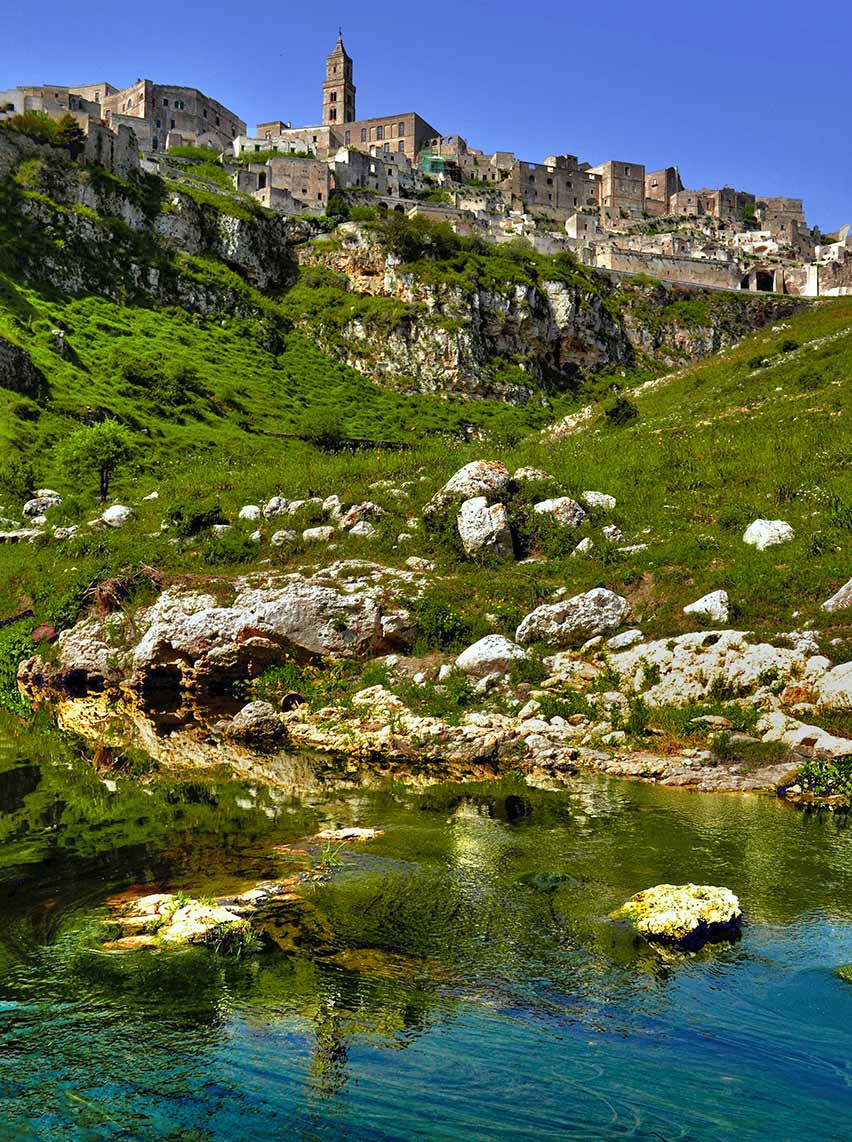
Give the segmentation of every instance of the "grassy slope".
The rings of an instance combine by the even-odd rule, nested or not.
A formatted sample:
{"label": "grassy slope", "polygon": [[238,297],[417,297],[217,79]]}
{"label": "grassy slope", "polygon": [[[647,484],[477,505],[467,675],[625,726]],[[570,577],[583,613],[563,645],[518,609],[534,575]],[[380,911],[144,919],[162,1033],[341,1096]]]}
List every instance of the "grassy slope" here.
{"label": "grassy slope", "polygon": [[[635,599],[636,616],[648,633],[669,634],[694,626],[679,613],[682,605],[717,586],[729,589],[741,624],[770,633],[812,621],[828,633],[844,635],[847,622],[820,613],[819,604],[851,575],[852,473],[848,429],[852,391],[846,381],[852,362],[852,299],[822,304],[776,333],[765,331],[724,356],[694,366],[670,382],[636,397],[641,418],[628,427],[591,429],[554,444],[536,435],[514,449],[424,440],[410,451],[328,455],[295,440],[258,443],[235,429],[212,447],[188,456],[167,439],[115,485],[116,498],[136,502],[155,486],[161,492],[157,503],[140,506],[140,521],[124,531],[62,547],[0,550],[6,569],[2,601],[6,614],[29,583],[50,584],[49,595],[64,584],[81,583],[99,568],[144,560],[174,571],[226,568],[230,557],[205,540],[185,549],[151,536],[172,505],[218,501],[231,519],[243,502],[258,502],[280,489],[290,497],[336,492],[349,501],[370,494],[394,510],[381,539],[372,544],[345,539],[336,554],[372,552],[396,560],[392,536],[452,471],[477,455],[497,455],[511,465],[530,463],[546,467],[574,494],[590,487],[617,495],[616,519],[630,542],[647,541],[650,549],[637,555],[576,560],[559,551],[558,537],[543,537],[551,560],[493,568],[460,562],[454,553],[419,537],[403,553],[430,551],[449,575],[440,590],[459,610],[475,616],[497,611],[508,630],[524,610],[559,584],[578,590],[600,583],[625,591]],[[797,531],[794,542],[760,554],[742,543],[742,530],[756,516],[788,519]],[[367,491],[370,483],[383,478],[416,480],[411,498],[395,508],[393,498]],[[804,345],[754,372],[747,363],[759,353],[766,356],[792,336]],[[271,553],[265,546],[258,555],[284,564],[316,559],[317,552]],[[53,482],[65,493],[80,490],[81,480],[49,468]],[[95,506],[89,498],[81,514]]]}
{"label": "grassy slope", "polygon": [[[265,559],[284,567],[317,560],[321,552],[252,547],[237,527],[227,540],[169,543],[159,524],[175,507],[218,504],[232,521],[242,503],[259,502],[279,491],[292,498],[336,492],[346,501],[376,498],[392,511],[373,543],[344,538],[334,555],[369,554],[395,562],[416,551],[436,557],[442,577],[435,593],[468,619],[467,633],[483,632],[490,612],[505,631],[558,585],[580,590],[602,583],[632,596],[636,618],[648,634],[670,635],[695,625],[681,614],[682,605],[719,586],[729,589],[739,624],[770,633],[814,622],[830,636],[845,636],[847,624],[819,612],[819,604],[852,574],[852,460],[849,439],[852,298],[826,302],[720,356],[692,366],[664,385],[639,392],[640,419],[623,428],[596,427],[555,444],[534,433],[546,410],[393,393],[330,361],[300,333],[287,333],[271,353],[267,326],[285,328],[293,306],[310,302],[303,284],[291,300],[252,297],[266,318],[193,317],[180,310],[119,306],[99,297],[68,298],[22,285],[11,270],[0,277],[0,332],[26,347],[51,384],[50,400],[42,406],[0,389],[0,460],[23,454],[34,463],[38,483],[57,487],[67,498],[53,522],[85,521],[96,513],[92,478],[63,470],[57,446],[90,407],[106,409],[131,424],[140,443],[137,459],[114,483],[114,498],[137,505],[138,521],[123,530],[40,547],[0,547],[0,618],[32,602],[38,620],[73,622],[91,580],[136,563],[156,564],[171,574],[244,570]],[[574,494],[591,487],[618,496],[615,518],[630,542],[649,542],[649,550],[621,558],[600,541],[601,517],[587,528],[598,540],[597,555],[587,560],[570,559],[569,550],[583,533],[538,536],[547,560],[494,567],[468,564],[421,533],[403,549],[393,538],[453,470],[481,455],[547,468]],[[302,442],[281,438],[317,408],[337,415],[350,435],[406,440],[409,451],[328,455]],[[756,516],[787,518],[797,530],[795,542],[760,554],[741,543],[742,530]],[[183,258],[183,271],[253,291],[222,265]],[[465,420],[477,423],[487,437],[465,446],[442,434]],[[401,502],[368,487],[381,479],[414,481],[410,497]],[[51,329],[64,328],[75,357],[65,361],[53,351]],[[16,516],[21,504],[0,493],[0,503]],[[801,341],[800,351],[781,354],[783,342]],[[142,496],[157,487],[160,499],[141,504]],[[757,355],[771,358],[761,369],[749,366]]]}

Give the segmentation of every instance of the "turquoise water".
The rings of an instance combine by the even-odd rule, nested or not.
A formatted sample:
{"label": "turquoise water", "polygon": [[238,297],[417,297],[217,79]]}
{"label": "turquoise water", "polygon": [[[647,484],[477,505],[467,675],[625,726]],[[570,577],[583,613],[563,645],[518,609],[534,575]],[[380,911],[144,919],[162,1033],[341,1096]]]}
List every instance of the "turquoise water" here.
{"label": "turquoise water", "polygon": [[[529,789],[518,779],[466,786],[278,789],[230,777],[99,774],[85,751],[46,727],[26,731],[10,720],[0,724],[0,1137],[66,1139],[697,1139],[843,1139],[852,1135],[851,988],[833,970],[852,959],[852,836],[845,819],[802,814],[769,798],[704,796],[585,776],[559,792]],[[328,881],[305,889],[315,919],[295,955],[271,951],[236,959],[202,951],[116,953],[100,948],[107,895],[140,883],[203,894],[294,870],[322,854],[309,839],[321,827],[347,823],[383,827],[381,839],[343,852]],[[738,892],[747,917],[741,940],[689,956],[655,951],[606,917],[635,890],[667,880],[717,882]]]}

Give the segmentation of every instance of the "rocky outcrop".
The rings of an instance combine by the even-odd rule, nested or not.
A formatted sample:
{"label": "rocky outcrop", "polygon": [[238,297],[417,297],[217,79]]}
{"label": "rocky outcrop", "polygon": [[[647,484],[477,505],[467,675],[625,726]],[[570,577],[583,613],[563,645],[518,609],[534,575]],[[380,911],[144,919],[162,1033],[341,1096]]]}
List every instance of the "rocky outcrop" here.
{"label": "rocky outcrop", "polygon": [[16,217],[18,235],[13,252],[22,276],[71,294],[97,293],[119,302],[142,299],[168,305],[177,304],[197,313],[245,313],[251,308],[245,292],[235,285],[194,273],[174,259],[176,253],[216,258],[260,290],[280,288],[295,274],[294,245],[314,233],[310,224],[262,211],[252,203],[220,193],[212,203],[198,203],[189,192],[157,182],[152,176],[132,174],[126,180],[102,178],[75,164],[56,148],[33,147],[28,139],[4,131],[0,175],[12,170],[24,159],[38,157],[41,166],[29,177],[28,194],[12,184],[4,200],[4,210]]}
{"label": "rocky outcrop", "polygon": [[5,389],[34,400],[42,399],[47,393],[48,385],[45,376],[33,363],[29,355],[25,350],[0,336],[0,389]]}
{"label": "rocky outcrop", "polygon": [[[353,293],[396,299],[407,307],[388,330],[354,318],[340,335],[311,324],[310,329],[326,351],[367,375],[389,378],[428,392],[449,391],[486,399],[529,400],[542,383],[569,388],[582,372],[641,363],[667,367],[723,350],[767,322],[790,314],[797,301],[733,296],[722,305],[714,295],[659,283],[615,285],[602,275],[594,286],[580,276],[496,282],[486,274],[431,275],[425,260],[423,272],[404,265],[369,228],[350,223],[343,226],[334,248],[303,246],[298,255],[301,263],[334,271]],[[672,301],[708,297],[705,315],[680,319],[675,308],[666,320],[659,316]],[[514,378],[499,363],[512,360]]]}
{"label": "rocky outcrop", "polygon": [[28,693],[53,689],[76,694],[121,688],[149,696],[183,689],[199,695],[226,693],[234,684],[256,676],[270,665],[289,658],[314,659],[366,656],[400,649],[413,634],[409,613],[388,600],[391,585],[417,594],[418,576],[355,561],[349,564],[335,564],[307,579],[299,575],[235,580],[230,587],[231,600],[225,602],[209,593],[178,585],[164,591],[152,605],[124,621],[120,615],[87,618],[59,636],[57,659],[47,664],[37,656],[20,665],[19,683]]}
{"label": "rocky outcrop", "polygon": [[611,664],[623,679],[623,687],[640,694],[649,705],[681,705],[704,700],[711,694],[730,697],[750,695],[754,701],[761,691],[769,695],[773,689],[792,683],[813,687],[822,678],[829,666],[828,660],[818,655],[810,655],[807,651],[751,642],[747,631],[724,630],[690,633],[668,639],[639,644],[612,656]]}

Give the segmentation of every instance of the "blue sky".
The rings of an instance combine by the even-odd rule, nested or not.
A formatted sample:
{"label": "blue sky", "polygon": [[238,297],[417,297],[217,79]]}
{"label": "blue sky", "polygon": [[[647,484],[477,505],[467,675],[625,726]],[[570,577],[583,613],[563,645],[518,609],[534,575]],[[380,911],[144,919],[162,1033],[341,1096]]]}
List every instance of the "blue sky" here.
{"label": "blue sky", "polygon": [[532,162],[565,151],[593,163],[612,158],[645,164],[648,169],[677,164],[687,187],[730,185],[753,192],[804,197],[809,222],[829,231],[852,219],[852,149],[849,138],[850,85],[848,56],[852,14],[850,0],[741,0],[727,5],[539,0],[528,4],[439,0],[414,5],[388,0],[293,5],[265,0],[241,7],[221,0],[188,0],[162,8],[104,2],[94,7],[50,0],[31,5],[2,0],[4,34],[0,46],[0,88],[38,82],[83,83],[107,80],[121,87],[141,77],[199,87],[233,109],[250,124],[278,117],[302,125],[318,121],[324,56],[333,48],[339,22],[354,62],[359,117],[415,110],[445,134],[459,133],[484,150],[507,149]]}

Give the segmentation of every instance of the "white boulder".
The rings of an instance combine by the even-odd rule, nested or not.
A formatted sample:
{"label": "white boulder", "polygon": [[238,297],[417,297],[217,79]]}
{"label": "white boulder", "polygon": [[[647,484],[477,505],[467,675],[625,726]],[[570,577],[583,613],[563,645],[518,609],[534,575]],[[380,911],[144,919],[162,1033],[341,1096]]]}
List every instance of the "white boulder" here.
{"label": "white boulder", "polygon": [[328,542],[335,536],[335,528],[331,526],[318,526],[304,529],[302,533],[302,539],[306,542]]}
{"label": "white boulder", "polygon": [[830,598],[821,605],[821,609],[831,613],[852,607],[852,579],[850,579]]}
{"label": "white boulder", "polygon": [[552,481],[553,477],[546,471],[532,467],[521,467],[516,470],[513,475],[514,481],[519,483],[528,482]]}
{"label": "white boulder", "polygon": [[[271,537],[270,541],[273,546],[278,547],[284,546],[290,543],[296,542],[298,537],[296,532],[288,529],[282,529],[276,531]],[[261,533],[254,533],[259,535]]]}
{"label": "white boulder", "polygon": [[558,526],[576,528],[586,519],[586,513],[580,504],[569,497],[565,496],[537,502],[533,507],[534,514],[548,515]]}
{"label": "white boulder", "polygon": [[579,557],[591,554],[594,549],[594,544],[591,538],[587,536],[577,544],[572,553],[572,557]]}
{"label": "white boulder", "polygon": [[623,623],[630,613],[630,605],[626,599],[605,588],[595,588],[589,591],[555,603],[538,607],[523,619],[516,632],[517,642],[523,644],[541,640],[560,647],[580,644],[597,635],[602,635],[614,630]]}
{"label": "white boulder", "polygon": [[42,522],[46,512],[53,507],[60,506],[63,498],[57,493],[49,489],[40,489],[38,495],[25,503],[22,510],[25,518],[33,522],[37,520]]}
{"label": "white boulder", "polygon": [[839,665],[828,671],[820,678],[816,688],[816,694],[819,704],[834,709],[852,709],[852,662],[847,662]]}
{"label": "white boulder", "polygon": [[717,590],[707,594],[694,602],[684,607],[684,614],[699,615],[712,621],[724,623],[728,621],[729,615],[729,598],[727,592],[723,590]]}
{"label": "white boulder", "polygon": [[262,508],[263,516],[268,519],[286,513],[290,502],[286,498],[279,496],[273,496]]}
{"label": "white boulder", "polygon": [[744,542],[762,551],[769,547],[787,542],[794,538],[794,531],[790,524],[782,520],[775,520],[757,519],[750,524],[743,535]]}
{"label": "white boulder", "polygon": [[262,518],[262,510],[259,505],[249,504],[242,507],[238,514],[238,519],[253,522]]}
{"label": "white boulder", "polygon": [[584,491],[580,497],[587,507],[595,509],[612,510],[616,507],[617,500],[613,496],[603,493],[595,491]]}
{"label": "white boulder", "polygon": [[119,504],[112,505],[103,512],[100,518],[103,523],[112,528],[118,528],[123,526],[133,518],[134,513],[129,507]]}
{"label": "white boulder", "polygon": [[499,555],[513,555],[513,546],[508,514],[504,505],[500,503],[489,506],[487,500],[483,495],[463,501],[457,517],[457,527],[465,552],[470,556],[489,550]]}
{"label": "white boulder", "polygon": [[482,496],[496,496],[503,492],[509,484],[510,476],[507,468],[500,461],[472,461],[456,472],[444,486],[434,495],[425,508],[426,516],[441,511],[452,503]]}
{"label": "white boulder", "polygon": [[377,528],[367,519],[362,519],[349,528],[349,534],[356,537],[365,538],[374,538],[378,533]]}
{"label": "white boulder", "polygon": [[466,674],[481,677],[497,672],[504,672],[508,670],[512,662],[527,659],[528,652],[504,636],[490,633],[458,655],[455,666]]}
{"label": "white boulder", "polygon": [[611,524],[603,527],[602,532],[605,539],[610,543],[622,543],[624,540],[624,535],[617,525]]}
{"label": "white boulder", "polygon": [[634,628],[615,635],[606,641],[607,648],[611,651],[618,651],[626,649],[641,642],[643,638],[643,634],[640,629]]}

